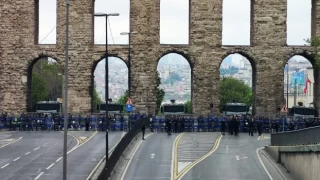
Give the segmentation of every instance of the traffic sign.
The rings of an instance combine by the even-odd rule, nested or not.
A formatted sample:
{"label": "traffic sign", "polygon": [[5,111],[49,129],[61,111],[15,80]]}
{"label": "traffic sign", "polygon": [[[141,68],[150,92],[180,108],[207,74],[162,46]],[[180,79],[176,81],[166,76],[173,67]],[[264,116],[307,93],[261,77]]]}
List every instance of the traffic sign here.
{"label": "traffic sign", "polygon": [[126,111],[128,112],[132,112],[133,110],[133,105],[131,104],[127,104],[126,107]]}
{"label": "traffic sign", "polygon": [[281,109],[280,112],[288,112],[288,110],[285,104]]}
{"label": "traffic sign", "polygon": [[127,102],[125,103],[128,104],[133,104],[131,98],[128,98]]}

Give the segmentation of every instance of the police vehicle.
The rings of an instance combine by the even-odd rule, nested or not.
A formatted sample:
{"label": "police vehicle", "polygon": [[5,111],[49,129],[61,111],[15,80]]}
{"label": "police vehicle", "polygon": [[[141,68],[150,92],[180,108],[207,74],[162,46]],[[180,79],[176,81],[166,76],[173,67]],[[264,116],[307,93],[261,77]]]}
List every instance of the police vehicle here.
{"label": "police vehicle", "polygon": [[40,101],[36,103],[35,107],[35,111],[38,113],[48,114],[53,113],[61,113],[62,111],[62,103],[58,101]]}
{"label": "police vehicle", "polygon": [[289,110],[289,116],[293,116],[295,119],[300,117],[303,118],[314,118],[316,116],[316,112],[315,108],[311,107],[298,106],[294,106],[290,109]]}
{"label": "police vehicle", "polygon": [[231,116],[235,115],[242,116],[246,116],[248,113],[249,107],[244,103],[228,103],[223,106],[223,114],[226,116]]}
{"label": "police vehicle", "polygon": [[[109,114],[118,114],[123,112],[123,105],[116,103],[108,103],[108,110]],[[101,113],[105,113],[106,111],[106,103],[102,104],[97,105],[97,111]]]}
{"label": "police vehicle", "polygon": [[171,114],[185,114],[185,108],[184,104],[175,104],[175,100],[171,100],[172,104],[163,104],[161,107],[161,113],[166,115]]}

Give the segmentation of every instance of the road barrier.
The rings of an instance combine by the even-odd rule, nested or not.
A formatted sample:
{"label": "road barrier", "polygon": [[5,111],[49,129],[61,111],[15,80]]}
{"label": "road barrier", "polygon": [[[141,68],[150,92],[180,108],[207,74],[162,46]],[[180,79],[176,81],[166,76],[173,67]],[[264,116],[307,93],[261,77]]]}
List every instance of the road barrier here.
{"label": "road barrier", "polygon": [[148,118],[143,118],[139,120],[138,120],[133,128],[129,131],[126,134],[121,140],[115,148],[111,155],[106,163],[105,167],[100,175],[99,174],[98,180],[104,180],[109,178],[117,163],[120,158],[133,139],[141,132],[141,128],[143,123],[145,123],[146,127],[148,128],[150,124],[150,119]]}
{"label": "road barrier", "polygon": [[320,126],[316,126],[318,127],[305,128],[305,129],[290,131],[278,133],[271,134],[271,146],[287,146],[304,145],[319,144],[320,142]]}

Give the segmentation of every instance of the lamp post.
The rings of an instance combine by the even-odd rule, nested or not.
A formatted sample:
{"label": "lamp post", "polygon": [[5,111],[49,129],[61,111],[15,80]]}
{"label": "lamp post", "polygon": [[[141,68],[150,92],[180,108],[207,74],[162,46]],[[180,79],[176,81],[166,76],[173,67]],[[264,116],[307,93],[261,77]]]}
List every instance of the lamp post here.
{"label": "lamp post", "polygon": [[97,13],[93,15],[97,17],[105,17],[106,19],[106,42],[105,49],[106,47],[105,58],[105,92],[106,110],[106,123],[105,121],[106,127],[106,162],[105,166],[106,164],[107,166],[108,158],[108,129],[109,125],[108,110],[108,101],[109,97],[108,88],[108,68],[108,33],[107,35],[108,27],[108,17],[111,16],[119,16],[119,13],[108,13],[110,14],[102,13]]}
{"label": "lamp post", "polygon": [[289,65],[287,62],[287,109],[289,105],[288,103],[288,99],[289,95],[288,94],[289,90],[288,92],[289,86]]}
{"label": "lamp post", "polygon": [[65,87],[64,106],[64,137],[63,156],[63,180],[67,180],[67,135],[68,117],[68,62],[69,56],[68,58],[69,39],[69,12],[70,0],[66,0],[66,41],[66,45],[65,70]]}
{"label": "lamp post", "polygon": [[128,35],[129,41],[128,47],[129,45],[128,52],[128,95],[130,99],[131,95],[131,34],[136,34],[138,33],[134,31],[132,32],[123,32],[119,34],[124,35]]}

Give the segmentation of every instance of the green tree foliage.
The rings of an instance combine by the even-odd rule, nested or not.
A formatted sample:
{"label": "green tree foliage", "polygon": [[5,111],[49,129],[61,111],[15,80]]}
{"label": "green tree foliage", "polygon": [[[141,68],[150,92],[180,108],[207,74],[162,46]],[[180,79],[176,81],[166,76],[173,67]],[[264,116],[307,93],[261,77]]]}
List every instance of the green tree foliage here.
{"label": "green tree foliage", "polygon": [[160,84],[161,84],[161,80],[159,72],[157,72],[156,83],[156,101],[157,107],[156,112],[160,112],[160,107],[165,95],[165,91],[164,90],[159,88]]}
{"label": "green tree foliage", "polygon": [[[97,105],[98,105],[102,103],[102,100],[101,100],[97,91],[96,88],[94,88],[93,95],[92,99],[93,97],[93,109],[95,109],[96,111]],[[95,87],[96,87],[95,83],[94,86]]]}
{"label": "green tree foliage", "polygon": [[316,36],[310,39],[307,39],[306,42],[313,47],[314,53],[313,55],[315,59],[315,64],[314,62],[315,67],[313,68],[320,68],[320,57],[319,53],[320,43],[320,36]]}
{"label": "green tree foliage", "polygon": [[41,101],[48,100],[52,100],[56,101],[58,97],[59,98],[62,98],[62,84],[63,78],[62,80],[61,70],[58,64],[54,61],[49,61],[48,58],[43,58],[38,61],[38,62],[34,64],[32,72],[32,81],[31,85],[32,91],[32,106],[36,104],[36,102]]}
{"label": "green tree foliage", "polygon": [[229,77],[227,78],[223,78],[220,82],[220,110],[222,111],[223,104],[230,103],[234,100],[236,100],[236,102],[242,103],[246,103],[247,105],[251,105],[252,103],[252,89],[242,81],[234,78]]}
{"label": "green tree foliage", "polygon": [[186,113],[188,114],[192,114],[192,104],[191,100],[190,100],[186,102],[185,105]]}
{"label": "green tree foliage", "polygon": [[122,104],[124,111],[126,108],[125,109],[126,103],[128,99],[129,95],[129,91],[127,91],[129,90],[125,91],[124,95],[122,95],[118,101],[118,102],[121,106]]}
{"label": "green tree foliage", "polygon": [[39,75],[35,73],[32,73],[32,104],[35,105],[38,101],[45,100],[48,96],[48,88],[47,88],[45,80]]}

